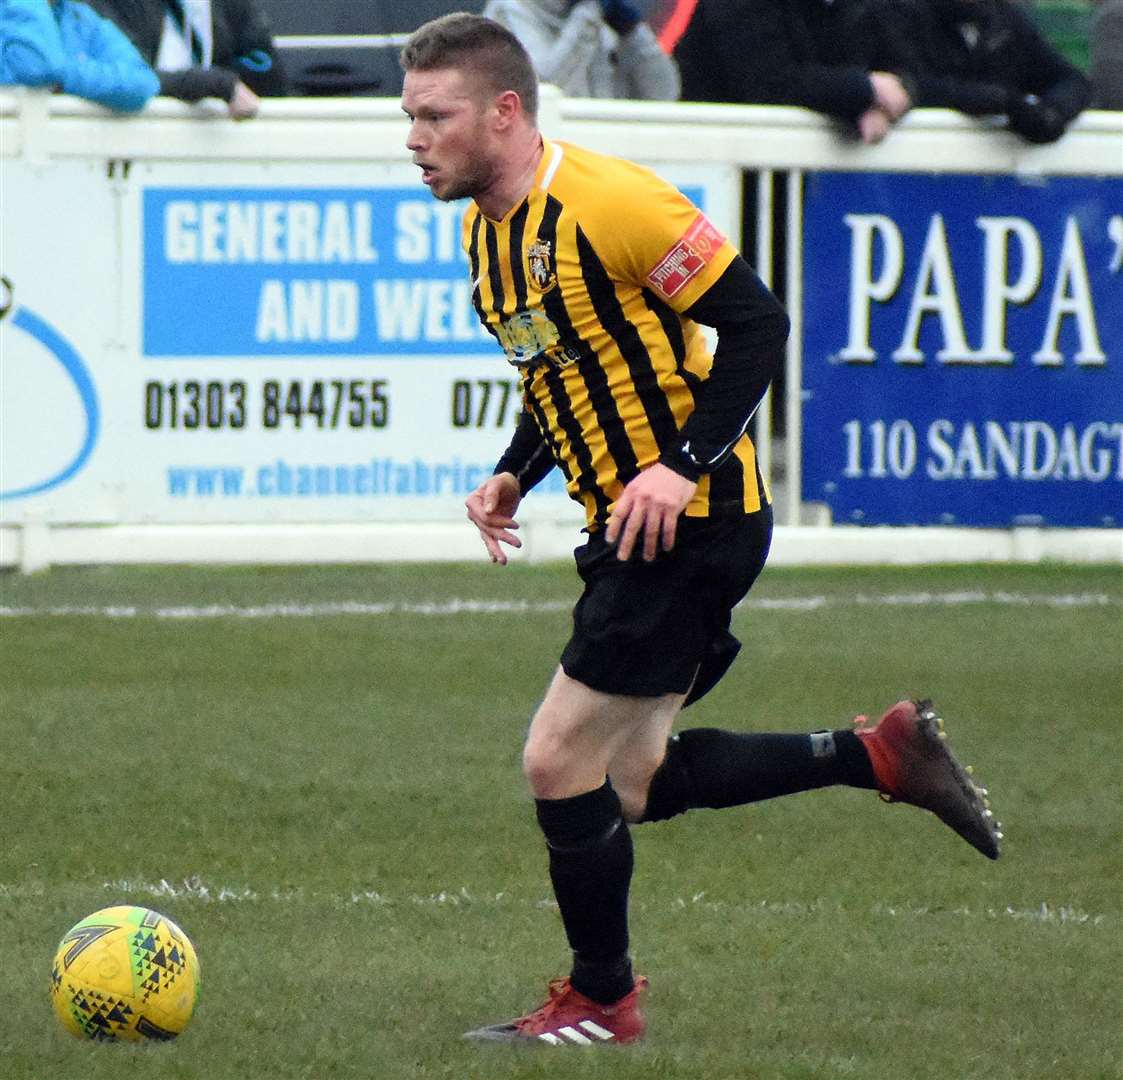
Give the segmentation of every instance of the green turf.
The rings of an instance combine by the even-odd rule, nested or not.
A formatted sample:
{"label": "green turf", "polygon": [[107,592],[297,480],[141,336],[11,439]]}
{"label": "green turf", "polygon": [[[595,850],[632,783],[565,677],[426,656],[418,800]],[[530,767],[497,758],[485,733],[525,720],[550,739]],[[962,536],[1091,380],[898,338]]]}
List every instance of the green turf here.
{"label": "green turf", "polygon": [[[463,1029],[537,1004],[547,980],[565,970],[565,951],[518,762],[520,737],[568,630],[564,606],[524,612],[189,619],[156,616],[164,607],[479,599],[571,600],[576,590],[569,566],[72,570],[0,579],[0,606],[44,612],[0,619],[0,1075],[7,1080],[225,1080],[596,1077],[690,1080],[973,1080],[1101,1080],[1123,1077],[1123,822],[1120,807],[1123,573],[1119,568],[1012,567],[767,571],[753,599],[820,598],[818,611],[749,607],[735,617],[746,650],[729,676],[686,723],[789,730],[835,725],[908,694],[931,693],[947,718],[952,742],[990,788],[1008,837],[1004,859],[990,864],[929,816],[852,790],[831,790],[637,829],[633,924],[638,967],[650,976],[650,1038],[642,1047],[576,1051],[471,1047],[458,1039]],[[183,1038],[165,1046],[93,1046],[69,1038],[53,1018],[46,990],[50,960],[60,935],[86,913],[119,901],[149,905],[174,918],[195,941],[205,972],[198,1014]],[[127,616],[49,614],[66,605],[135,609]],[[873,600],[888,594],[914,598],[891,607]],[[975,594],[973,603],[946,604],[950,593]],[[1086,597],[1061,607],[1046,596]]]}

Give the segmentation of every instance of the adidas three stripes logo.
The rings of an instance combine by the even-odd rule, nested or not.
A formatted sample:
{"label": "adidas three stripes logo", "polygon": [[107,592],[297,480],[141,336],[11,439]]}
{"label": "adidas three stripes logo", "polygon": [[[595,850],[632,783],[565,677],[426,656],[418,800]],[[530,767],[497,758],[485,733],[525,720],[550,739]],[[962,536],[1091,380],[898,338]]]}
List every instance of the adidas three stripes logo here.
{"label": "adidas three stripes logo", "polygon": [[[591,1020],[582,1020],[575,1026],[567,1026],[559,1028],[556,1033],[546,1032],[537,1035],[539,1039],[553,1045],[567,1045],[571,1043],[577,1045],[592,1045],[594,1041],[589,1035],[600,1041],[610,1041],[615,1037],[613,1033]],[[582,1029],[588,1034],[583,1034],[578,1028]]]}

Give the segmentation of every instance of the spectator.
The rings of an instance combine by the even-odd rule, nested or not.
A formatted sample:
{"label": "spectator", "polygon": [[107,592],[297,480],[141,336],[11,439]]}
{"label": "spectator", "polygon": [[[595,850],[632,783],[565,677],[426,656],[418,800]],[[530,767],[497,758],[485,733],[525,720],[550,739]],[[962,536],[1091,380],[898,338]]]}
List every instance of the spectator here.
{"label": "spectator", "polygon": [[680,83],[676,63],[661,50],[653,31],[631,0],[490,0],[482,13],[511,30],[526,48],[541,80],[558,85],[568,96],[582,97],[675,100],[679,97]]}
{"label": "spectator", "polygon": [[862,23],[873,62],[915,81],[915,106],[949,107],[973,116],[1003,115],[1010,129],[1032,143],[1050,143],[1060,138],[1073,118],[1089,103],[1089,80],[1043,37],[1026,11],[1010,0],[870,0]]}
{"label": "spectator", "polygon": [[698,0],[689,24],[675,52],[681,70],[684,100],[803,106],[853,123],[864,142],[878,142],[911,106],[910,92],[898,76],[869,68],[853,32],[859,5],[850,0]]}
{"label": "spectator", "polygon": [[98,16],[90,7],[75,0],[5,0],[0,8],[0,86],[13,84],[51,88],[82,97],[123,113],[141,110],[159,88],[159,80],[127,38],[111,22]]}
{"label": "spectator", "polygon": [[247,119],[257,114],[261,96],[283,96],[288,92],[287,81],[273,43],[268,21],[255,0],[90,0],[99,11],[116,22],[156,70],[160,80],[160,94],[191,102],[211,97],[225,101],[233,119]]}
{"label": "spectator", "polygon": [[1090,30],[1090,74],[1093,90],[1093,108],[1123,110],[1123,0],[1101,0]]}
{"label": "spectator", "polygon": [[693,16],[698,0],[656,0],[655,10],[649,15],[649,20],[656,31],[660,46],[666,53],[673,54]]}

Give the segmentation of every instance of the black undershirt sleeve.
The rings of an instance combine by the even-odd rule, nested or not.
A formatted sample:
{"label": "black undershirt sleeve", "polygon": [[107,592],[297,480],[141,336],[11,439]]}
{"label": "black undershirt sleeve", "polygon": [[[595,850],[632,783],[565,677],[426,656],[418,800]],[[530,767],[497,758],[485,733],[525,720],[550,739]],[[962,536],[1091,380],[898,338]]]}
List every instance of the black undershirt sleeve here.
{"label": "black undershirt sleeve", "polygon": [[782,368],[790,322],[781,305],[742,257],[738,255],[717,282],[684,313],[691,320],[716,329],[718,338],[710,374],[695,395],[695,408],[679,433],[678,443],[661,454],[661,463],[695,482],[721,465],[744,433],[769,384]]}
{"label": "black undershirt sleeve", "polygon": [[548,474],[555,463],[552,455],[533,416],[523,409],[511,442],[494,469],[494,474],[508,472],[514,475],[519,483],[521,495],[525,495]]}

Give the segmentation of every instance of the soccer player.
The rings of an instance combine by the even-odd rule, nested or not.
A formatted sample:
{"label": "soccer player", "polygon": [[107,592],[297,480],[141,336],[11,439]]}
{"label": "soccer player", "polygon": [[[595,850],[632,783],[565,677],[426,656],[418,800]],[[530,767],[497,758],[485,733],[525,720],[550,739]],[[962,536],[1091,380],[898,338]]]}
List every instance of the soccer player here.
{"label": "soccer player", "polygon": [[[526,1016],[466,1033],[474,1039],[575,1044],[636,1041],[646,1030],[638,999],[647,981],[632,974],[626,912],[634,857],[629,823],[658,821],[697,807],[727,807],[834,784],[867,788],[931,810],[984,854],[998,857],[1000,834],[982,796],[942,740],[941,722],[928,702],[899,701],[875,726],[808,734],[759,734],[695,728],[670,736],[678,711],[713,688],[740,647],[729,631],[731,612],[764,566],[773,518],[746,426],[780,362],[788,328],[786,314],[731,244],[679,191],[636,165],[542,137],[536,123],[537,81],[523,46],[501,25],[476,15],[452,14],[419,27],[401,52],[409,148],[431,193],[440,200],[473,199],[463,223],[476,311],[521,375],[524,412],[494,474],[467,499],[467,508],[493,562],[506,564],[504,545],[518,547],[516,512],[522,497],[556,464],[586,512],[588,540],[575,554],[585,591],[575,607],[573,633],[527,735],[523,763],[547,846],[550,876],[573,957],[571,974],[551,984],[549,1001]],[[717,328],[717,348],[710,356],[698,324]]]}

